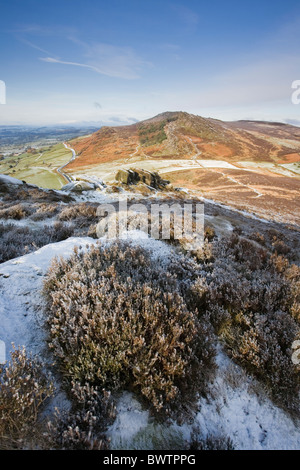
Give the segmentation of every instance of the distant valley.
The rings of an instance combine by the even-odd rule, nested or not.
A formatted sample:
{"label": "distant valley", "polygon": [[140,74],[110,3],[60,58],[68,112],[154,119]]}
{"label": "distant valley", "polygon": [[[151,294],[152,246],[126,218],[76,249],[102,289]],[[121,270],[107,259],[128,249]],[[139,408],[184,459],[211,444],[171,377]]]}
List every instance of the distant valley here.
{"label": "distant valley", "polygon": [[[126,126],[104,127],[83,136],[83,130],[75,136],[59,135],[54,137],[61,141],[37,149],[34,145],[23,153],[3,158],[0,164],[0,172],[47,188],[59,189],[70,180],[96,178],[110,184],[115,182],[116,175],[119,170],[140,169],[157,172],[174,186],[184,188],[192,194],[243,211],[252,213],[260,217],[286,223],[299,224],[300,205],[299,201],[300,179],[300,128],[291,125],[271,122],[251,121],[226,122],[214,119],[197,116],[182,112],[166,112],[147,120]],[[74,149],[76,156],[74,160],[70,149]],[[65,178],[59,170],[62,166]]]}

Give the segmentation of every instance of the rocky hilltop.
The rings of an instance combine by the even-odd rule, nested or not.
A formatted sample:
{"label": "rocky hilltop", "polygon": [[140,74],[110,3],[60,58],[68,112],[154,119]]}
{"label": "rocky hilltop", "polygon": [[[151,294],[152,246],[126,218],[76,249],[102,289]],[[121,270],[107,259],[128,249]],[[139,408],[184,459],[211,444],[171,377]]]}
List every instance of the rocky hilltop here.
{"label": "rocky hilltop", "polygon": [[107,162],[135,157],[145,158],[190,159],[191,157],[205,159],[225,159],[230,162],[243,161],[264,161],[276,163],[291,163],[300,161],[300,128],[291,125],[271,122],[249,121],[225,122],[215,119],[202,117],[182,112],[165,112],[147,120],[132,125],[115,127],[103,127],[98,131],[87,137],[73,140],[72,145],[79,157],[68,165],[68,171],[74,171]]}

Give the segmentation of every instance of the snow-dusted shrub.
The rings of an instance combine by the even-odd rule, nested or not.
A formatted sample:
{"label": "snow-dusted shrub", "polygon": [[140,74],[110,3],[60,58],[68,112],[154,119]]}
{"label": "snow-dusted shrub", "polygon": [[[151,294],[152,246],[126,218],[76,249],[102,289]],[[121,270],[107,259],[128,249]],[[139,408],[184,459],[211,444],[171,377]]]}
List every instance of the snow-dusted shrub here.
{"label": "snow-dusted shrub", "polygon": [[66,224],[62,222],[56,222],[52,225],[45,225],[43,230],[44,232],[44,240],[39,241],[39,244],[42,244],[42,246],[46,244],[58,242],[64,240],[73,235],[74,230],[74,226],[69,224]]}
{"label": "snow-dusted shrub", "polygon": [[69,260],[55,259],[45,281],[45,293],[47,297],[50,334],[50,346],[60,363],[65,375],[82,383],[88,382],[109,389],[117,389],[129,387],[138,392],[152,404],[155,410],[168,412],[172,409],[184,405],[188,398],[194,398],[197,392],[203,392],[214,365],[214,349],[209,328],[205,320],[198,320],[197,313],[189,311],[181,294],[177,277],[152,260],[149,252],[143,248],[119,241],[107,246],[90,247],[86,252],[76,249]]}
{"label": "snow-dusted shrub", "polygon": [[210,226],[211,225],[206,225],[204,229],[204,239],[205,239],[209,242],[211,242],[216,236],[215,230],[214,227]]}
{"label": "snow-dusted shrub", "polygon": [[193,434],[189,449],[191,451],[212,451],[210,450],[224,451],[226,450],[231,451],[235,450],[233,442],[231,438],[226,436],[219,436],[209,435],[203,439],[195,434]]}
{"label": "snow-dusted shrub", "polygon": [[289,312],[294,300],[295,294],[292,287],[293,283],[289,277],[284,272],[289,264],[287,260],[283,261],[281,258],[272,256],[265,251],[261,252],[261,247],[253,245],[251,248],[243,239],[241,243],[239,239],[235,240],[235,235],[228,240],[224,239],[216,246],[214,254],[215,260],[213,268],[208,274],[207,279],[209,286],[209,299],[210,303],[220,305],[231,312],[244,311],[248,311],[254,313],[273,313],[279,310]]}
{"label": "snow-dusted shrub", "polygon": [[70,411],[62,412],[57,411],[55,418],[48,422],[48,431],[47,436],[50,448],[65,450],[104,450],[109,448],[109,443],[105,435],[108,424],[112,423],[115,417],[115,408],[110,398],[110,394],[104,390],[94,387],[89,384],[81,385],[79,382],[73,383],[70,392],[70,396],[72,403],[72,407]]}
{"label": "snow-dusted shrub", "polygon": [[213,269],[207,272],[206,280],[208,288],[205,296],[206,306],[211,321],[215,328],[216,333],[223,339],[230,355],[249,372],[259,378],[268,389],[273,399],[278,403],[293,412],[298,407],[299,382],[299,373],[291,361],[292,353],[292,344],[299,333],[300,289],[300,271],[298,267],[290,264],[286,259],[268,253],[258,245],[234,234],[231,238],[222,240],[215,248],[215,259]]}
{"label": "snow-dusted shrub", "polygon": [[230,257],[234,262],[239,263],[243,266],[244,270],[246,267],[252,271],[262,269],[266,266],[268,258],[268,254],[267,250],[256,242],[233,233],[232,236],[225,239],[223,241],[224,246],[221,249],[221,243],[218,247],[218,257],[223,256],[225,249],[226,255]]}
{"label": "snow-dusted shrub", "polygon": [[85,221],[97,221],[97,206],[86,203],[81,203],[79,204],[71,204],[63,208],[58,216],[58,220],[63,221],[70,221],[75,219]]}
{"label": "snow-dusted shrub", "polygon": [[289,310],[291,314],[300,326],[300,267],[294,264],[290,264],[287,259],[282,256],[276,256],[272,255],[271,260],[276,271],[282,275],[289,286],[290,309]]}
{"label": "snow-dusted shrub", "polygon": [[278,239],[276,239],[272,244],[273,249],[276,254],[281,255],[287,255],[291,250],[289,246],[282,240]]}
{"label": "snow-dusted shrub", "polygon": [[197,260],[201,263],[203,263],[208,264],[212,262],[214,258],[213,251],[213,245],[206,239],[205,239],[203,244],[196,249],[190,252],[195,258]]}
{"label": "snow-dusted shrub", "polygon": [[250,234],[249,237],[250,240],[253,240],[260,244],[260,245],[265,246],[266,243],[265,236],[259,232],[254,232]]}
{"label": "snow-dusted shrub", "polygon": [[232,322],[229,328],[224,335],[227,344],[230,349],[232,358],[245,367],[247,371],[251,373],[265,384],[268,388],[274,401],[291,411],[298,411],[299,403],[300,379],[298,370],[291,360],[292,354],[292,344],[297,334],[298,330],[296,323],[287,313],[280,311],[270,314],[258,314],[252,315],[243,313],[237,314],[232,318]]}
{"label": "snow-dusted shrub", "polygon": [[31,214],[33,209],[27,204],[23,204],[19,203],[6,208],[0,210],[0,218],[11,219],[19,220],[22,219]]}
{"label": "snow-dusted shrub", "polygon": [[54,389],[51,377],[44,372],[44,366],[39,359],[28,354],[24,348],[13,349],[11,353],[11,362],[7,365],[0,366],[0,448],[5,449],[36,447],[40,437],[36,434],[39,416],[47,399],[53,394]]}
{"label": "snow-dusted shrub", "polygon": [[22,227],[11,224],[0,224],[0,263],[25,254],[32,252],[45,245],[63,240],[69,237],[73,234],[74,228],[61,222],[57,222],[52,225],[44,225],[43,229],[32,229],[26,226]]}
{"label": "snow-dusted shrub", "polygon": [[36,203],[32,206],[34,206],[35,211],[30,217],[30,219],[35,221],[44,220],[47,218],[50,218],[55,216],[59,210],[59,205],[54,203]]}

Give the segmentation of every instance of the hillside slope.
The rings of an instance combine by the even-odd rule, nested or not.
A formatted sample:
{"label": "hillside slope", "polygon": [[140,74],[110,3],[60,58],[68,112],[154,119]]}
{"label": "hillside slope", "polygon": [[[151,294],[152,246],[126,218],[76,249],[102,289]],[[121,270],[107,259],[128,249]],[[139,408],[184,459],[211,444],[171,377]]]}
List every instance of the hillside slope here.
{"label": "hillside slope", "polygon": [[175,186],[182,187],[198,196],[242,210],[246,210],[266,219],[298,224],[300,211],[299,199],[300,189],[300,128],[286,124],[254,121],[225,122],[201,117],[182,112],[166,112],[147,120],[129,126],[113,127],[104,127],[89,137],[72,140],[69,145],[75,149],[77,156],[64,170],[74,177],[85,175],[98,177],[106,182],[114,183],[118,170],[138,169],[156,171]]}
{"label": "hillside slope", "polygon": [[88,166],[132,157],[169,158],[178,158],[189,159],[193,156],[203,159],[225,159],[231,162],[248,161],[267,161],[273,163],[290,163],[300,161],[300,129],[293,126],[279,123],[257,122],[249,121],[227,122],[197,116],[182,112],[167,112],[133,125],[116,127],[104,127],[89,137],[72,140],[72,144],[78,155],[77,161],[69,165],[69,170],[73,170]]}

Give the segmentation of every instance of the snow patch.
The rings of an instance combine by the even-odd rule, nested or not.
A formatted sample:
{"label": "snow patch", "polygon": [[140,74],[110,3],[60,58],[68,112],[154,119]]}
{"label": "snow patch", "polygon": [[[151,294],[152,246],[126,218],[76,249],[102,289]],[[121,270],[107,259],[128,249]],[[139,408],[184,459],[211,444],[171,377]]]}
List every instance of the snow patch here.
{"label": "snow patch", "polygon": [[111,439],[111,449],[149,450],[187,449],[193,433],[204,439],[209,436],[224,437],[231,437],[235,450],[297,450],[300,446],[300,440],[299,423],[295,422],[286,414],[269,400],[261,390],[259,396],[255,390],[256,381],[250,378],[224,354],[219,351],[217,358],[218,372],[207,399],[201,398],[198,403],[198,411],[191,422],[180,425],[175,422],[163,423],[157,423],[141,405],[133,395],[126,392],[117,401],[117,417],[114,423],[109,429],[108,433]]}
{"label": "snow patch", "polygon": [[233,169],[237,169],[237,167],[225,161],[214,160],[210,160],[198,159],[197,162],[198,163],[204,168],[214,168]]}
{"label": "snow patch", "polygon": [[27,349],[35,354],[42,354],[45,347],[45,332],[43,327],[45,319],[43,313],[44,301],[41,292],[43,284],[43,278],[49,267],[52,258],[56,256],[70,256],[75,245],[82,246],[95,243],[94,239],[87,237],[82,238],[73,237],[61,242],[47,245],[32,253],[8,261],[0,265],[0,339],[5,342],[7,351],[11,351],[11,344],[13,343],[17,346],[25,346]]}
{"label": "snow patch", "polygon": [[0,183],[16,185],[23,185],[24,183],[20,180],[10,176],[6,175],[0,174]]}

